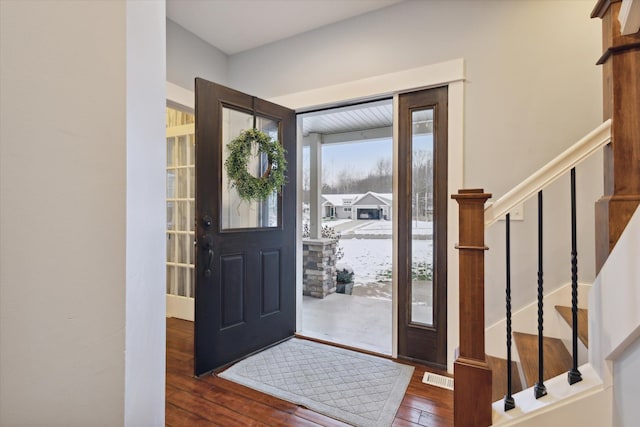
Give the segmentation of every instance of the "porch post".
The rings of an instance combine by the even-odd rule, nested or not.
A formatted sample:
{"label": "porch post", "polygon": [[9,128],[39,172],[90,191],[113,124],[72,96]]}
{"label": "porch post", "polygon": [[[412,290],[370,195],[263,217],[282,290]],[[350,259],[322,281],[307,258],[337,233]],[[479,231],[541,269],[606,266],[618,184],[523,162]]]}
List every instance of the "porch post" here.
{"label": "porch post", "polygon": [[310,238],[317,239],[321,237],[322,207],[322,182],[321,178],[322,170],[322,136],[316,133],[312,133],[306,138],[309,143],[310,149]]}
{"label": "porch post", "polygon": [[451,196],[459,205],[459,242],[456,247],[459,251],[459,313],[460,335],[459,356],[454,363],[454,423],[456,427],[487,426],[492,424],[492,373],[485,356],[484,252],[487,248],[484,243],[484,203],[492,196],[481,189],[468,189]]}
{"label": "porch post", "polygon": [[619,19],[621,4],[620,0],[599,0],[592,13],[591,18],[602,18],[603,44],[603,54],[596,64],[603,65],[603,120],[612,118],[611,141],[604,149],[604,195],[596,204],[596,271],[600,270],[624,229],[640,202],[640,160],[638,156],[640,152],[640,33],[622,35]]}

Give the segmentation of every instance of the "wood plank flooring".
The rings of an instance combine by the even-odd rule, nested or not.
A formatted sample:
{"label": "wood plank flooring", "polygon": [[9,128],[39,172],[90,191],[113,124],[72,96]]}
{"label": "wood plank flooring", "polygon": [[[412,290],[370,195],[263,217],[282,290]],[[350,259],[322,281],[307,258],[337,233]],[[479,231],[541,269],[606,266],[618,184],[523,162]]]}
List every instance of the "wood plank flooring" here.
{"label": "wood plank flooring", "polygon": [[[166,425],[174,427],[185,426],[321,426],[333,427],[349,425],[314,412],[308,409],[214,376],[193,377],[193,323],[173,318],[167,318],[166,419]],[[416,368],[404,398],[392,425],[397,427],[434,426],[453,426],[453,391],[423,384],[422,377],[426,370],[441,373],[418,364],[412,364]]]}

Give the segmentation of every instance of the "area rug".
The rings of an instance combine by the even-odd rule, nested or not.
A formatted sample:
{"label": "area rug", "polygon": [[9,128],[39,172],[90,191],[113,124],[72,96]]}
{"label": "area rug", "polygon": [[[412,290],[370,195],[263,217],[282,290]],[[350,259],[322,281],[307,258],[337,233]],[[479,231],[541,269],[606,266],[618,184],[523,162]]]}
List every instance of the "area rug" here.
{"label": "area rug", "polygon": [[391,426],[412,375],[414,368],[381,358],[305,340],[294,338],[263,351],[237,363],[218,376],[308,408],[314,411],[356,426]]}

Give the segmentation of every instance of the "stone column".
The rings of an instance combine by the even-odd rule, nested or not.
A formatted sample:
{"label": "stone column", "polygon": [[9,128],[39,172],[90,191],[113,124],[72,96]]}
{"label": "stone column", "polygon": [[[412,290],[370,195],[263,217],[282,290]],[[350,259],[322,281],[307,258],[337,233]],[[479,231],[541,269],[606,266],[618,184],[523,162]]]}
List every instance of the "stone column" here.
{"label": "stone column", "polygon": [[323,298],[336,291],[336,253],[337,243],[335,239],[303,239],[303,295],[319,298]]}

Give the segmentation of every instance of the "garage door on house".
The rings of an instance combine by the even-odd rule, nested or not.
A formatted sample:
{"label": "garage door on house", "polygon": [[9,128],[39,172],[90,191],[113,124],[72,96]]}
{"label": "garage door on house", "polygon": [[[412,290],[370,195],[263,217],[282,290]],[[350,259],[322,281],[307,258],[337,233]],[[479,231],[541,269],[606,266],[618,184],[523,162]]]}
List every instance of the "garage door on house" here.
{"label": "garage door on house", "polygon": [[377,208],[358,208],[357,211],[357,218],[359,219],[372,220],[376,220],[381,219],[381,209]]}

